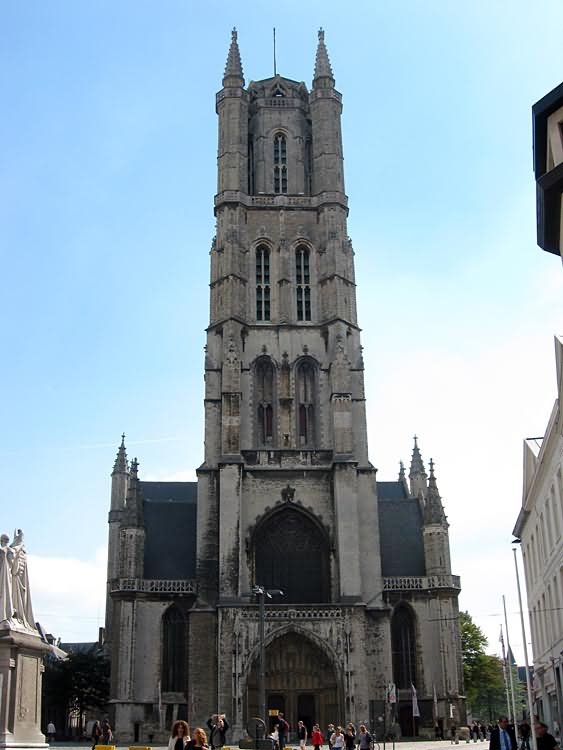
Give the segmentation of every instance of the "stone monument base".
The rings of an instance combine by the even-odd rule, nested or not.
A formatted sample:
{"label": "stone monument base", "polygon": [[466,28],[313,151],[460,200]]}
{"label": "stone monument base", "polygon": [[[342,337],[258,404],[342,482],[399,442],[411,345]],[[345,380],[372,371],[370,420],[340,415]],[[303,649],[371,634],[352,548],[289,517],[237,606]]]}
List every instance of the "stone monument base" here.
{"label": "stone monument base", "polygon": [[21,628],[15,623],[13,627],[5,621],[0,632],[0,750],[4,748],[49,748],[40,729],[41,715],[41,696],[42,674],[44,670],[43,656],[52,649],[48,644],[43,642],[36,632]]}

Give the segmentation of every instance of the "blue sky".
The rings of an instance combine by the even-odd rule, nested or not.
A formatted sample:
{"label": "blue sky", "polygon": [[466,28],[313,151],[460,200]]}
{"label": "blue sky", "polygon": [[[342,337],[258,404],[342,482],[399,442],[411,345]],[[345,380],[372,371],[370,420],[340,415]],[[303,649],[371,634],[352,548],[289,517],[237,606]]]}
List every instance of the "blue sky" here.
{"label": "blue sky", "polygon": [[[290,78],[311,82],[318,26],[323,26],[337,84],[344,97],[343,130],[347,192],[350,198],[349,230],[356,252],[359,312],[365,352],[371,458],[383,478],[395,477],[399,458],[409,461],[415,431],[426,462],[432,455],[450,523],[454,571],[463,577],[462,606],[472,612],[496,650],[501,594],[507,594],[509,611],[516,611],[510,538],[521,500],[522,438],[543,434],[555,395],[553,333],[561,333],[562,263],[535,246],[535,191],[532,172],[531,104],[563,80],[563,7],[560,2],[293,2],[275,3],[243,2],[7,2],[0,8],[0,89],[2,96],[0,175],[0,331],[4,365],[1,370],[0,492],[3,528],[23,527],[32,556],[35,609],[46,628],[68,640],[92,639],[103,615],[104,553],[111,467],[122,430],[126,432],[129,456],[138,455],[142,478],[191,478],[202,457],[203,344],[208,308],[208,253],[212,237],[217,125],[213,99],[220,86],[232,26],[237,25],[246,82],[272,75],[272,27],[276,25],[278,72]],[[514,619],[513,646],[520,651]]]}

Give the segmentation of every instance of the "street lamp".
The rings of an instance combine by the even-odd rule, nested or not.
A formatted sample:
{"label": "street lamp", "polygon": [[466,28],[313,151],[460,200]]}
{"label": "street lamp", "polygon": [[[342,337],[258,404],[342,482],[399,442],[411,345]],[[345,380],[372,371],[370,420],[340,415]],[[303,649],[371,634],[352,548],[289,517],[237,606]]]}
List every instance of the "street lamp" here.
{"label": "street lamp", "polygon": [[[528,701],[528,708],[530,717],[530,721],[532,742],[532,748],[537,749],[535,727],[535,720],[533,710],[533,704],[531,682],[525,629],[522,602],[519,573],[517,560],[516,547],[512,547],[514,559],[520,614],[522,637],[526,670],[526,677]],[[511,544],[521,544],[520,538],[515,538]]]}
{"label": "street lamp", "polygon": [[255,585],[251,588],[251,593],[258,598],[259,608],[259,659],[258,682],[259,710],[259,715],[266,724],[265,674],[265,598],[272,599],[273,596],[283,596],[284,592],[280,589],[268,589],[263,586]]}

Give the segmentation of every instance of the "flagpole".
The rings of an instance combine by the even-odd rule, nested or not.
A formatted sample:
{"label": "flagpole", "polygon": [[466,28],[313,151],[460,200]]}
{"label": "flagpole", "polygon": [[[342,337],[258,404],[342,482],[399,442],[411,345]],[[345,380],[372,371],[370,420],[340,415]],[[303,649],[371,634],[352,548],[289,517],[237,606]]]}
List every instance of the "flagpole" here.
{"label": "flagpole", "polygon": [[510,716],[510,702],[508,682],[507,673],[507,662],[504,641],[503,634],[502,625],[501,623],[500,632],[500,640],[502,648],[503,666],[503,678],[505,687],[507,706],[507,715]]}
{"label": "flagpole", "polygon": [[503,602],[507,646],[508,660],[508,665],[510,681],[510,687],[512,703],[513,722],[516,728],[517,719],[516,715],[515,698],[513,675],[513,671],[512,666],[510,662],[510,655],[512,652],[510,646],[509,632],[508,630],[506,606],[505,595],[502,596]]}
{"label": "flagpole", "polygon": [[526,636],[523,613],[519,573],[516,552],[516,548],[513,547],[514,558],[519,604],[521,624],[522,637],[525,661],[528,704],[532,741],[532,750],[536,750],[537,746],[536,742],[535,719],[533,712],[533,704],[531,683]]}

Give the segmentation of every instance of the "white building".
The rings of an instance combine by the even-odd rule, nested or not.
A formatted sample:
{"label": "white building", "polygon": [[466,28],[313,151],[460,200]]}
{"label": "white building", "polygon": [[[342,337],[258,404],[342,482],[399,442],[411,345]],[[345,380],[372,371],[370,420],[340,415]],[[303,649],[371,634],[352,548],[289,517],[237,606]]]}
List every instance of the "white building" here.
{"label": "white building", "polygon": [[529,438],[524,441],[523,503],[514,531],[515,536],[521,539],[534,657],[534,690],[537,714],[553,729],[555,720],[561,726],[563,663],[563,415],[560,410],[563,396],[563,338],[555,337],[557,395],[544,438]]}

